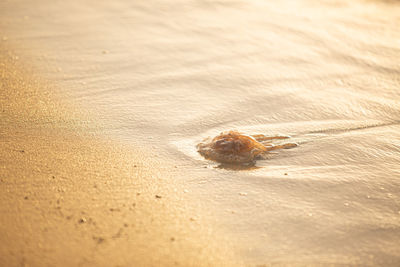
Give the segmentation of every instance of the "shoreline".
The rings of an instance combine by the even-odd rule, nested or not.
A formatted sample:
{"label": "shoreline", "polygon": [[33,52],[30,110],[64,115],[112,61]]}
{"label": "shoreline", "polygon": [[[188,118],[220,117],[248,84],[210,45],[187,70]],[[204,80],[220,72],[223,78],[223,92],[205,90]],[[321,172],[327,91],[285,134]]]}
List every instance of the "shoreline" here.
{"label": "shoreline", "polygon": [[[242,265],[249,266],[280,265],[374,265],[397,266],[400,261],[400,181],[399,66],[394,59],[400,58],[398,25],[400,4],[390,1],[280,1],[273,3],[257,1],[172,1],[61,2],[41,0],[33,5],[24,1],[1,1],[0,36],[1,158],[0,206],[0,234],[6,237],[0,246],[0,266],[3,258],[18,265],[38,265],[41,259],[53,266],[59,258],[70,265],[141,265],[174,265],[174,256],[180,265]],[[237,130],[248,134],[287,135],[301,145],[295,149],[283,150],[257,162],[254,169],[241,171],[224,169],[199,155],[195,146],[205,138],[229,130]]]}
{"label": "shoreline", "polygon": [[0,266],[77,266],[81,264],[92,266],[123,266],[135,264],[142,266],[171,266],[176,264],[186,266],[234,266],[229,249],[220,241],[194,205],[187,205],[191,200],[186,196],[181,185],[168,174],[168,164],[152,160],[139,149],[129,148],[98,136],[85,133],[85,127],[73,127],[75,120],[50,97],[41,103],[34,101],[52,93],[40,91],[44,88],[24,75],[25,71],[13,65],[12,58],[3,57],[1,61],[2,89],[2,144],[0,153],[3,160],[0,184],[1,208],[0,233],[3,238],[0,244]]}

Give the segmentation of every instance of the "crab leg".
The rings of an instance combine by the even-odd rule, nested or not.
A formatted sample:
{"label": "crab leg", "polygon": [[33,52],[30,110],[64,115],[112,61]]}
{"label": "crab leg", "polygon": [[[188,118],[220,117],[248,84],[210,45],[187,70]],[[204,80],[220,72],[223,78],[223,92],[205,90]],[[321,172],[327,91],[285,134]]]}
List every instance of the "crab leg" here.
{"label": "crab leg", "polygon": [[269,151],[279,149],[288,149],[293,148],[298,146],[298,144],[296,143],[285,143],[287,144],[275,145],[269,145],[264,147],[266,147],[266,151]]}
{"label": "crab leg", "polygon": [[252,137],[256,139],[258,141],[263,141],[277,139],[287,139],[291,137],[289,136],[266,136],[262,134],[255,134],[257,135],[252,135]]}

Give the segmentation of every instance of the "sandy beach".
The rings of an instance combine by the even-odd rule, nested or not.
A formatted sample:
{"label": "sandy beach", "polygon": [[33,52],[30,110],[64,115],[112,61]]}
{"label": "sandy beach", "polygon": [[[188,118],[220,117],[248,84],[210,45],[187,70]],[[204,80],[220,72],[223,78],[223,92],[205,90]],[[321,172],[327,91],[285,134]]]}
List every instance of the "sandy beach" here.
{"label": "sandy beach", "polygon": [[[343,266],[398,266],[400,261],[400,4],[396,1],[235,1],[157,1],[47,1],[4,0],[0,4],[1,169],[0,175],[0,266]],[[250,168],[232,168],[204,159],[196,150],[196,145],[205,138],[232,129],[249,134],[290,135],[298,147],[270,154]]]}
{"label": "sandy beach", "polygon": [[90,124],[86,115],[77,111],[65,101],[59,102],[51,91],[54,85],[47,84],[32,74],[32,70],[21,65],[10,52],[2,47],[1,59],[2,95],[1,152],[2,164],[1,171],[0,262],[0,266],[196,266],[237,265],[232,260],[233,256],[221,237],[218,241],[218,235],[206,225],[211,223],[196,205],[187,206],[193,200],[186,192],[185,183],[176,183],[168,170],[175,167],[153,159],[142,150],[125,147],[119,143],[90,133],[91,127],[99,127],[94,123]]}

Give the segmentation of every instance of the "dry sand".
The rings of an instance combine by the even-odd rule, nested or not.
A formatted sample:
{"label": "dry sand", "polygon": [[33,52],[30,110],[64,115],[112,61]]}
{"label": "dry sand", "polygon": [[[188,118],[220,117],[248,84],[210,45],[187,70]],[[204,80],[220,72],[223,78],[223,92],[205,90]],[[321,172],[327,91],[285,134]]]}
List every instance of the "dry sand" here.
{"label": "dry sand", "polygon": [[[59,1],[37,0],[34,5],[25,0],[0,1],[0,35],[2,47],[2,125],[1,228],[0,259],[13,266],[24,261],[30,265],[74,265],[78,263],[97,265],[170,265],[177,261],[182,265],[289,265],[335,265],[400,266],[400,260],[400,48],[400,6],[398,1],[285,0],[275,1],[251,0],[171,0]],[[195,150],[196,143],[208,136],[232,129],[249,133],[288,134],[301,146],[271,155],[251,169],[239,170],[224,168],[201,158]]]}

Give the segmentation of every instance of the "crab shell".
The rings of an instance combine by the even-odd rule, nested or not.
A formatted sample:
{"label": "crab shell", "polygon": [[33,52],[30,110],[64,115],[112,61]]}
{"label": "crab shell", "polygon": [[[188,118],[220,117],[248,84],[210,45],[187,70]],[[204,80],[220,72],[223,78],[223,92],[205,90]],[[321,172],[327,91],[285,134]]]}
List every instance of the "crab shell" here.
{"label": "crab shell", "polygon": [[259,155],[267,151],[266,147],[262,144],[252,137],[247,135],[242,134],[236,131],[230,131],[228,132],[224,132],[217,136],[212,139],[208,138],[201,143],[197,145],[198,152],[204,157],[218,162],[227,163],[248,163],[253,161]]}

